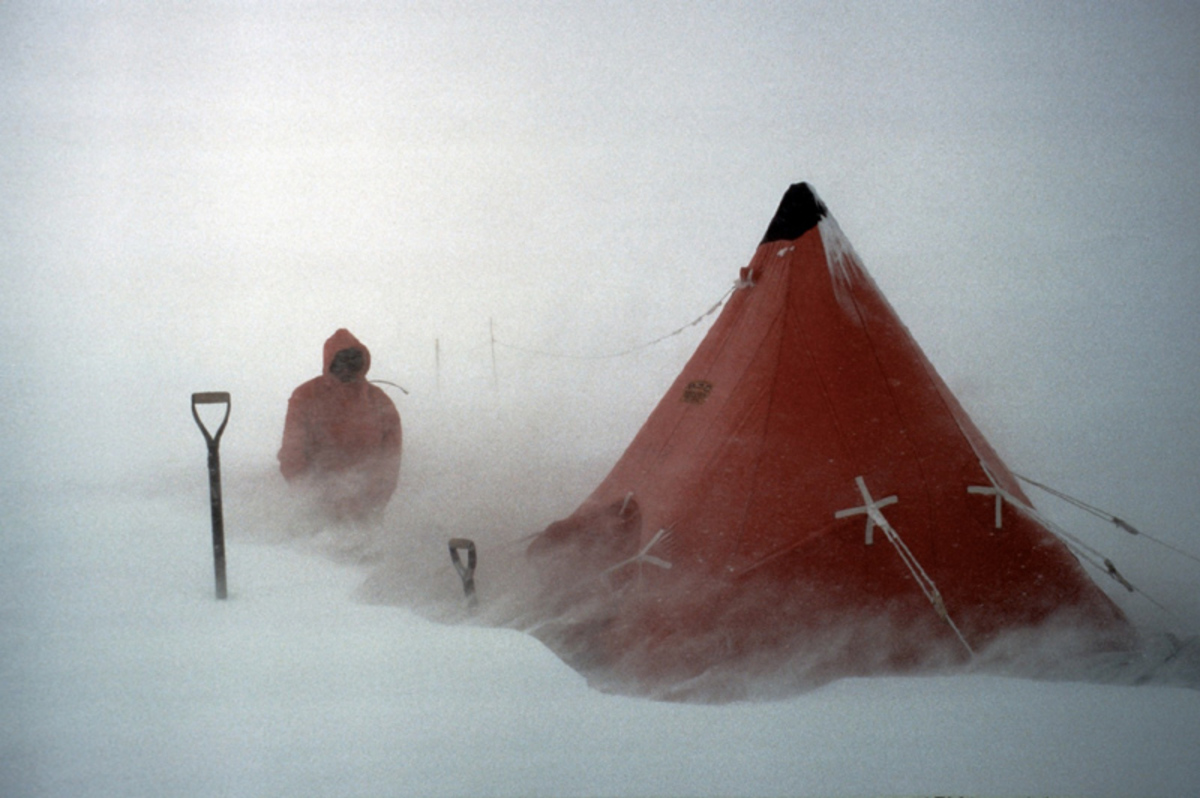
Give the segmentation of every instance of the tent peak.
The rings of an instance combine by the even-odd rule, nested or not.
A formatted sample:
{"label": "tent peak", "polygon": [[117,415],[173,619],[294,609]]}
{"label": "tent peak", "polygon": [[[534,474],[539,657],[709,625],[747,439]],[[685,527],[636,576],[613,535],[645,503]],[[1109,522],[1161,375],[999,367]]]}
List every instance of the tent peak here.
{"label": "tent peak", "polygon": [[778,241],[787,241],[797,239],[815,226],[829,214],[827,208],[808,184],[802,182],[791,185],[785,193],[775,214],[760,244]]}

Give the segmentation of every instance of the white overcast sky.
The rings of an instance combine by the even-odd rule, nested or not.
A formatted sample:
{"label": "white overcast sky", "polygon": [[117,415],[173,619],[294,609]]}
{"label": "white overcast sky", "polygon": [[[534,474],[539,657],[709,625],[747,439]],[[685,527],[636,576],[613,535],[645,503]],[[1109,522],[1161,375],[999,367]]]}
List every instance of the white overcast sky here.
{"label": "white overcast sky", "polygon": [[[411,445],[450,428],[464,447],[501,423],[558,457],[617,456],[702,336],[704,324],[636,356],[606,360],[551,359],[499,349],[494,385],[488,332],[505,342],[579,356],[620,351],[689,323],[717,301],[751,255],[784,189],[801,179],[812,182],[918,341],[1010,464],[1122,511],[1158,533],[1195,543],[1200,447],[1200,7],[1193,2],[699,3],[667,2],[13,2],[0,4],[0,351],[5,479],[35,482],[149,471],[168,463],[203,463],[203,446],[187,409],[192,390],[231,390],[236,405],[225,445],[233,458],[271,468],[289,390],[317,372],[324,338],[346,325],[374,349],[374,376],[402,383],[412,394],[397,397]],[[422,427],[423,418],[450,413],[456,424]]]}

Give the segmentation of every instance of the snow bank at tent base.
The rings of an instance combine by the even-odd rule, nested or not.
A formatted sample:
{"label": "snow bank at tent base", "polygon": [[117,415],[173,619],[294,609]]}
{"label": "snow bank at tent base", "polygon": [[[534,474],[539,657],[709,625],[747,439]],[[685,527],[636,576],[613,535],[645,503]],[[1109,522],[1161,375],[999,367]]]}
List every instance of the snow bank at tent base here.
{"label": "snow bank at tent base", "polygon": [[[572,605],[557,615],[529,585],[537,581],[519,546],[483,547],[475,578],[478,605],[468,607],[449,564],[422,571],[412,559],[376,564],[356,595],[367,602],[402,607],[439,622],[519,629],[537,638],[589,681],[590,686],[603,692],[661,700],[722,704],[734,701],[775,700],[814,690],[840,678],[879,676],[983,675],[1127,685],[1150,684],[1200,688],[1200,640],[1151,633],[1115,638],[1105,630],[1094,630],[1067,611],[1033,628],[1010,629],[969,655],[941,628],[933,612],[897,619],[887,615],[829,615],[822,625],[792,626],[786,613],[776,610],[777,634],[768,639],[753,634],[734,644],[728,630],[737,628],[736,609],[715,622],[709,635],[648,640],[614,657],[610,648],[611,634],[604,605]],[[761,601],[750,604],[757,613]]]}
{"label": "snow bank at tent base", "polygon": [[294,544],[255,543],[232,528],[228,550],[230,599],[214,600],[206,500],[63,489],[59,494],[4,495],[0,713],[0,793],[6,796],[317,795],[554,795],[995,794],[1183,795],[1200,783],[1200,692],[1182,689],[1033,681],[989,676],[847,679],[783,700],[713,706],[655,702],[601,694],[530,636],[509,630],[433,623],[404,608],[368,605],[354,599],[364,572]]}
{"label": "snow bank at tent base", "polygon": [[[322,530],[312,539],[328,556],[364,560],[366,578],[354,595],[364,602],[405,608],[436,622],[521,630],[532,635],[585,676],[592,687],[610,693],[663,700],[714,703],[748,700],[775,700],[811,690],[848,675],[984,675],[1131,685],[1148,683],[1200,688],[1200,639],[1179,640],[1160,633],[1143,632],[1132,638],[1091,629],[1068,611],[1052,616],[1038,627],[1004,632],[968,656],[945,630],[931,607],[921,604],[901,622],[880,615],[846,617],[796,632],[779,606],[763,608],[753,595],[742,612],[769,612],[778,622],[778,637],[745,647],[743,656],[709,656],[703,652],[725,648],[739,610],[727,596],[699,603],[725,607],[730,620],[713,623],[712,641],[690,636],[675,653],[656,641],[629,650],[627,657],[614,659],[604,641],[609,608],[604,597],[572,603],[557,611],[538,587],[545,556],[532,560],[524,555],[529,537],[477,535],[421,523],[402,527],[393,540],[364,542],[362,530]],[[474,576],[477,605],[469,607],[448,554],[447,542],[454,533],[474,536],[480,557]],[[879,660],[898,650],[911,654],[905,661]],[[696,603],[695,585],[689,585],[688,602]]]}

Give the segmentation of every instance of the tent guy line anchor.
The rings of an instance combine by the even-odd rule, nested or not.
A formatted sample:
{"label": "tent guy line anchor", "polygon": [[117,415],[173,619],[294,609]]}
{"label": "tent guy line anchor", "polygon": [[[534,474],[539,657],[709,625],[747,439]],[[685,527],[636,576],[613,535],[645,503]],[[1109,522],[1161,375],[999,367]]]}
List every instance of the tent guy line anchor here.
{"label": "tent guy line anchor", "polygon": [[754,283],[744,284],[736,280],[733,285],[707,310],[692,321],[654,339],[620,351],[603,354],[590,355],[551,351],[509,343],[495,337],[491,319],[489,319],[489,328],[491,332],[491,344],[494,360],[494,350],[496,346],[537,356],[581,360],[597,360],[610,359],[627,356],[660,343],[685,332],[690,328],[698,325],[721,308],[734,293],[741,288],[752,286]]}
{"label": "tent guy line anchor", "polygon": [[994,525],[996,529],[1002,529],[1002,518],[1003,492],[997,487],[968,486],[966,491],[970,494],[995,495],[995,520]]}
{"label": "tent guy line anchor", "polygon": [[865,545],[873,545],[873,531],[876,526],[887,527],[887,522],[879,509],[898,502],[898,496],[892,495],[876,501],[872,498],[865,484],[863,477],[857,476],[856,482],[864,502],[863,506],[837,511],[834,517],[839,519],[858,514],[867,514],[867,519],[865,533]]}
{"label": "tent guy line anchor", "polygon": [[967,493],[979,495],[995,495],[995,529],[1002,529],[1002,509],[1004,500],[1011,497],[1009,493],[999,486],[990,470],[981,459],[980,464],[992,487],[976,486],[967,486]]}
{"label": "tent guy line anchor", "polygon": [[1002,529],[1004,522],[1003,511],[1005,501],[1020,509],[1026,504],[1000,486],[1000,482],[996,482],[996,475],[991,473],[988,463],[983,462],[983,458],[979,457],[979,467],[983,469],[983,473],[991,484],[991,488],[980,485],[967,485],[967,493],[973,493],[979,496],[996,496],[996,529]]}
{"label": "tent guy line anchor", "polygon": [[898,497],[894,495],[877,500],[873,499],[863,477],[858,475],[855,480],[864,502],[863,506],[848,509],[835,512],[835,518],[844,518],[859,514],[867,514],[866,545],[871,545],[873,541],[873,528],[878,525],[895,549],[939,617],[947,623],[972,658],[976,654],[950,616],[939,590],[900,537],[881,512],[881,508],[898,502]]}
{"label": "tent guy line anchor", "polygon": [[672,563],[652,555],[648,554],[651,548],[670,537],[671,533],[670,528],[661,528],[641,550],[634,556],[610,566],[602,574],[607,575],[629,564],[644,562],[666,570],[672,569]]}

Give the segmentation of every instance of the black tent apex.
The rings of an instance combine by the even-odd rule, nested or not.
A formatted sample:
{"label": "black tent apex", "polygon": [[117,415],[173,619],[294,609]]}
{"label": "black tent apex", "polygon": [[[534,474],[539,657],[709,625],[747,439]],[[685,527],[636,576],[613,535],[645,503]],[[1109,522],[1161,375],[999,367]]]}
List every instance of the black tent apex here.
{"label": "black tent apex", "polygon": [[787,241],[796,239],[817,225],[828,213],[826,207],[807,183],[802,182],[791,185],[785,193],[775,214],[760,244],[778,241]]}

